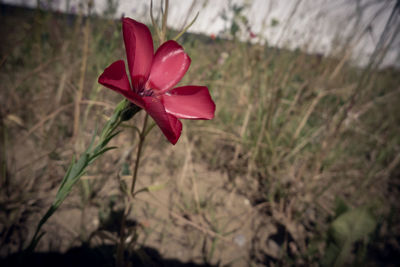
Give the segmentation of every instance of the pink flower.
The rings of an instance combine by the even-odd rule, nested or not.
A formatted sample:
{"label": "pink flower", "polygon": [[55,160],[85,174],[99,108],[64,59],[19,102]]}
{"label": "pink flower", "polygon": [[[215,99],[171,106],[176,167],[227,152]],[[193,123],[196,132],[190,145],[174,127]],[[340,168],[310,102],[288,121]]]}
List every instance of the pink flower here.
{"label": "pink flower", "polygon": [[176,42],[171,40],[162,44],[154,55],[153,41],[149,30],[146,25],[129,18],[124,18],[122,22],[123,24],[123,34],[127,58],[130,77],[130,83],[126,71],[124,61],[120,60],[115,62],[105,69],[103,73],[98,80],[99,83],[121,94],[134,104],[144,109],[154,120],[158,125],[168,140],[173,144],[177,142],[181,134],[182,124],[178,119],[204,119],[208,120],[214,118],[215,105],[206,86],[195,86],[191,85],[174,88],[188,70],[191,60],[180,45]]}

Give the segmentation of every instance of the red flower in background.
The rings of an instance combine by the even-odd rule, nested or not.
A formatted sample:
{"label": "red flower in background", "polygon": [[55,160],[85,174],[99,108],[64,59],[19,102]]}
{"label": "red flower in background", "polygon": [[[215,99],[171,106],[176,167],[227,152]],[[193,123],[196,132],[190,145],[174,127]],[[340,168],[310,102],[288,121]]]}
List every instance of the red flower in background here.
{"label": "red flower in background", "polygon": [[251,31],[249,32],[250,38],[255,38],[258,36],[256,34]]}
{"label": "red flower in background", "polygon": [[182,124],[178,119],[204,119],[208,120],[214,118],[215,105],[206,86],[186,86],[173,88],[182,78],[188,69],[191,62],[191,60],[180,45],[176,42],[171,40],[162,44],[154,55],[153,41],[149,30],[146,25],[129,18],[123,18],[123,34],[131,82],[131,84],[127,75],[124,61],[120,60],[115,62],[105,69],[103,73],[98,80],[99,83],[121,94],[136,105],[146,110],[158,125],[169,141],[173,144],[177,142],[181,134]]}

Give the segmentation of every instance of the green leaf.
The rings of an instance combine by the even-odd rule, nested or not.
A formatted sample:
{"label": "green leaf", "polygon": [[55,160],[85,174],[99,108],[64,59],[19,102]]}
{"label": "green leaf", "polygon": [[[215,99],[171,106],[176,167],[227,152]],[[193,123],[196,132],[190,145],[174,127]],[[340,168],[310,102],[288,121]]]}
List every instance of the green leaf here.
{"label": "green leaf", "polygon": [[159,184],[151,185],[140,189],[134,193],[134,197],[135,196],[140,193],[143,192],[151,192],[158,191],[164,189],[168,182],[165,183],[161,184]]}
{"label": "green leaf", "polygon": [[344,266],[349,257],[356,242],[364,240],[367,241],[369,235],[373,232],[376,227],[377,223],[375,219],[368,210],[369,209],[363,207],[351,210],[345,212],[332,222],[330,229],[330,235],[331,239],[327,244],[327,248],[323,259],[321,263],[324,266]]}
{"label": "green leaf", "polygon": [[349,208],[345,201],[341,198],[339,197],[335,199],[335,212],[336,218],[343,214],[349,210]]}
{"label": "green leaf", "polygon": [[106,152],[110,150],[112,150],[117,148],[119,147],[114,146],[112,147],[108,147],[103,149],[95,154],[92,155],[89,161],[89,165],[90,164],[94,161],[100,156]]}
{"label": "green leaf", "polygon": [[92,148],[94,144],[95,138],[97,134],[97,126],[92,137],[89,145],[85,152],[86,153],[90,153],[90,151]]}
{"label": "green leaf", "polygon": [[65,175],[64,176],[60,185],[60,188],[62,188],[66,182],[69,176],[73,166],[75,162],[75,158],[74,155],[69,166]]}
{"label": "green leaf", "polygon": [[105,147],[109,142],[111,139],[112,139],[122,131],[118,131],[110,135],[102,141],[101,146],[101,147]]}
{"label": "green leaf", "polygon": [[279,23],[279,22],[276,18],[272,18],[271,22],[271,26],[274,27],[278,25]]}
{"label": "green leaf", "polygon": [[362,239],[370,234],[375,229],[376,225],[376,221],[371,215],[366,208],[359,208],[347,212],[338,217],[331,225],[333,233],[333,237],[336,242],[343,245],[347,243],[352,243]]}

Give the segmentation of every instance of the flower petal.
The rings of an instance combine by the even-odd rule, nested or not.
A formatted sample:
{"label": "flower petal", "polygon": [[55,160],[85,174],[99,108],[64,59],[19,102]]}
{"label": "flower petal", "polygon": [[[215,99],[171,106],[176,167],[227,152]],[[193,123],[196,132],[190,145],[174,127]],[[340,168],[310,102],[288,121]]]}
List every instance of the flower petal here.
{"label": "flower petal", "polygon": [[184,51],[182,47],[177,42],[170,40],[161,45],[157,51],[154,57],[152,67],[150,73],[149,79],[149,83],[150,88],[158,90],[164,92],[174,87],[182,78],[186,72],[190,65],[191,61],[189,57]]}
{"label": "flower petal", "polygon": [[181,122],[174,116],[166,112],[164,107],[160,100],[154,97],[144,97],[143,99],[145,103],[145,109],[148,113],[154,120],[160,128],[166,137],[171,143],[175,145],[179,138],[181,134],[182,126]]}
{"label": "flower petal", "polygon": [[178,118],[187,119],[206,119],[208,120],[214,118],[215,108],[215,104],[210,96],[208,88],[204,86],[185,86],[181,87],[175,88],[162,96],[164,105],[167,113],[174,115]]}
{"label": "flower petal", "polygon": [[126,52],[127,56],[128,66],[130,72],[132,84],[135,89],[139,88],[144,85],[149,75],[152,63],[154,51],[152,37],[150,32],[147,26],[132,19],[128,18],[123,18],[123,34]]}
{"label": "flower petal", "polygon": [[144,103],[142,99],[134,92],[132,90],[129,83],[129,80],[126,74],[125,66],[124,61],[120,60],[113,63],[108,67],[104,71],[100,76],[98,80],[99,83],[123,95],[129,100],[140,107],[144,108]]}

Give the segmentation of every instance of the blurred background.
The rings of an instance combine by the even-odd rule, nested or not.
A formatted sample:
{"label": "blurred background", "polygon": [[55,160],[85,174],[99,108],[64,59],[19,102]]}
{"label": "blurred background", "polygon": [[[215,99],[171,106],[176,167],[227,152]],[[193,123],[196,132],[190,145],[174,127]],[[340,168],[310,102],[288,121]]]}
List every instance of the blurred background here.
{"label": "blurred background", "polygon": [[[169,0],[168,35],[170,40],[199,14],[193,26],[178,40],[193,61],[180,85],[204,85],[208,87],[217,107],[213,121],[183,121],[183,134],[175,147],[169,144],[158,128],[153,129],[146,142],[136,188],[147,188],[134,201],[127,225],[133,265],[144,266],[389,266],[399,266],[400,240],[399,194],[400,186],[400,69],[400,0],[317,0],[252,0],[220,1]],[[8,265],[14,254],[26,246],[39,220],[51,203],[72,157],[85,150],[95,130],[106,122],[121,96],[99,85],[96,80],[106,67],[116,60],[125,58],[120,17],[127,16],[147,24],[154,33],[150,18],[150,0],[1,0],[0,5],[0,142],[1,146],[0,199],[0,258]],[[44,227],[46,233],[37,248],[32,264],[50,265],[60,264],[113,266],[121,216],[127,204],[121,192],[121,185],[130,184],[138,137],[132,126],[141,125],[144,115],[141,111],[111,143],[119,148],[109,152],[90,167],[70,196]],[[153,9],[155,19],[160,22],[163,1],[154,0]]]}

